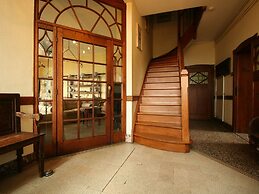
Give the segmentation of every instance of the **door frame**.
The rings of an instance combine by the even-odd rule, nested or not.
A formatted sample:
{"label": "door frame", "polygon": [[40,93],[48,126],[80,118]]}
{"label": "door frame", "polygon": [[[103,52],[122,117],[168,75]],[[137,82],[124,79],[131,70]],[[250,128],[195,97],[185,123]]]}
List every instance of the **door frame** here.
{"label": "door frame", "polygon": [[[41,29],[48,30],[53,32],[53,52],[55,53],[57,48],[56,44],[57,38],[57,29],[60,28],[82,33],[86,35],[90,35],[95,38],[104,38],[110,41],[113,46],[117,46],[121,47],[122,51],[122,69],[121,92],[121,103],[122,101],[121,110],[121,130],[117,131],[113,130],[114,123],[111,124],[111,129],[112,143],[116,143],[120,142],[125,141],[126,129],[126,3],[122,0],[116,0],[112,1],[108,0],[98,0],[98,1],[106,4],[118,9],[122,10],[122,15],[121,22],[122,20],[121,36],[121,40],[108,37],[97,34],[92,33],[86,30],[81,30],[41,20],[40,21],[40,17],[39,0],[34,0],[34,89],[33,93],[34,99],[34,104],[33,109],[34,113],[39,113],[38,106],[39,102],[38,95],[38,87],[39,89],[38,80],[38,35],[39,37],[38,30]],[[44,145],[45,153],[46,157],[57,156],[57,139],[56,126],[58,125],[57,120],[57,115],[52,115],[52,141],[51,145]],[[57,83],[57,71],[56,66],[57,58],[56,53],[53,57],[53,67],[54,65],[53,74],[53,78],[54,86],[56,89],[55,83]],[[111,101],[111,120],[113,120],[114,113],[113,107],[115,102]],[[57,102],[57,91],[53,91],[53,101]],[[35,123],[32,131],[37,132],[38,128]],[[54,112],[56,112],[56,107],[54,106],[52,110]],[[114,73],[112,71],[112,76]],[[112,87],[115,85],[113,83]]]}
{"label": "door frame", "polygon": [[[250,53],[250,64],[252,67],[250,68],[254,68],[253,57],[252,55],[253,51],[253,42],[255,42],[258,38],[256,32],[256,34],[242,42],[233,52],[233,116],[232,120],[233,126],[233,131],[235,132],[239,132],[238,125],[238,107],[239,103],[244,103],[239,101],[238,94],[238,90],[240,79],[238,75],[239,61],[239,56],[242,51],[246,49],[249,49]],[[253,115],[254,109],[253,111],[254,95],[254,89],[250,97],[253,99],[251,102],[244,102],[246,103],[251,107],[250,120],[251,120]],[[254,81],[252,81],[252,88],[254,88]],[[252,72],[251,77],[253,77],[254,76]]]}
{"label": "door frame", "polygon": [[[94,136],[78,139],[64,140],[63,111],[63,102],[64,104],[63,95],[63,38],[92,44],[105,47],[106,49],[106,79],[107,87],[113,85],[112,74],[112,56],[113,50],[111,41],[105,38],[98,37],[94,37],[88,34],[84,34],[83,32],[75,32],[74,30],[70,30],[62,28],[57,28],[57,89],[57,118],[56,116],[57,124],[57,154],[60,155],[77,151],[79,151],[96,147],[109,144],[113,142],[112,129],[111,131],[112,121],[111,109],[113,98],[112,94],[108,96],[108,90],[106,89],[106,117],[106,135],[100,136]],[[113,86],[110,91],[110,93],[113,93]]]}

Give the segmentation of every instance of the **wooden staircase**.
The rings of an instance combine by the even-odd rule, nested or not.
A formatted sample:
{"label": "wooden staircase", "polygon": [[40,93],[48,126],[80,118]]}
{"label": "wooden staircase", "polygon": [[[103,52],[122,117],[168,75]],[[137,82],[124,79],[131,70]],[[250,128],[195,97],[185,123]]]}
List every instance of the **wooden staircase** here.
{"label": "wooden staircase", "polygon": [[190,148],[189,149],[190,142],[189,133],[187,133],[188,138],[182,129],[182,116],[181,79],[177,56],[177,48],[172,51],[161,57],[152,60],[148,67],[141,93],[140,99],[138,103],[138,109],[134,131],[134,141],[138,143],[159,149],[170,151],[183,152],[189,152]]}

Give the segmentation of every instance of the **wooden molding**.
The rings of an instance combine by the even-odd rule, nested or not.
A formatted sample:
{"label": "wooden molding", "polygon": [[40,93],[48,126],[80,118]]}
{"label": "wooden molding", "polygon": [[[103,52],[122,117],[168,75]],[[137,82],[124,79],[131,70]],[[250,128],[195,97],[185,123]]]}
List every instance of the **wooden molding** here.
{"label": "wooden molding", "polygon": [[139,96],[127,96],[126,99],[128,101],[138,101],[139,100]]}
{"label": "wooden molding", "polygon": [[34,97],[30,96],[21,96],[20,99],[20,105],[34,105]]}

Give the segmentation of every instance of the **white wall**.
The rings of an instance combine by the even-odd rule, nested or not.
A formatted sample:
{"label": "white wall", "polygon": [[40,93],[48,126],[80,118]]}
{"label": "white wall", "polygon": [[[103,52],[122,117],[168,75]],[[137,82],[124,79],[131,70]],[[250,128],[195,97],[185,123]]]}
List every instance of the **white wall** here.
{"label": "white wall", "polygon": [[[127,96],[139,96],[141,91],[142,85],[147,67],[149,63],[152,58],[152,29],[148,32],[146,29],[146,21],[144,17],[141,17],[136,7],[134,0],[128,0],[127,3],[127,79],[126,83],[127,85]],[[127,110],[126,137],[126,141],[132,141],[132,132],[135,113],[137,101],[127,101]],[[142,32],[142,51],[137,46],[137,25],[140,25]]]}
{"label": "white wall", "polygon": [[153,58],[158,57],[162,55],[167,53],[173,49],[177,46],[177,30],[178,32],[177,26],[178,28],[177,21],[177,16],[176,14],[172,14],[171,21],[161,23],[157,23],[155,18],[154,17],[153,30]]}
{"label": "white wall", "polygon": [[[231,56],[231,71],[233,71],[233,55],[232,53],[234,49],[238,47],[240,43],[241,43],[250,37],[259,32],[259,16],[258,12],[259,8],[259,1],[254,1],[255,3],[253,6],[247,9],[247,7],[240,13],[239,18],[234,24],[230,26],[226,32],[216,41],[216,65]],[[217,110],[217,114],[220,119],[231,125],[232,125],[232,115],[233,109],[232,104],[232,100],[226,100],[223,104],[220,100],[218,105],[217,103],[217,107],[221,106],[222,103],[224,107],[223,107],[218,111],[224,110],[224,115],[221,115]],[[234,95],[232,90],[233,86],[233,76],[230,75],[224,78],[224,86],[225,90],[222,93],[225,95]],[[218,85],[218,87],[224,87],[219,85]]]}
{"label": "white wall", "polygon": [[[10,93],[12,92],[19,93],[23,96],[33,96],[33,36],[34,26],[33,22],[34,18],[34,0],[25,0],[21,1],[17,0],[0,0],[0,11],[1,15],[0,20],[0,67],[1,71],[0,84],[0,93]],[[32,131],[32,121],[21,119],[21,127],[23,131]],[[4,163],[15,158],[15,153],[9,153],[0,157],[0,164]],[[30,106],[21,106],[21,111],[32,113],[34,107]],[[25,149],[25,154],[30,153],[32,149],[31,147]]]}

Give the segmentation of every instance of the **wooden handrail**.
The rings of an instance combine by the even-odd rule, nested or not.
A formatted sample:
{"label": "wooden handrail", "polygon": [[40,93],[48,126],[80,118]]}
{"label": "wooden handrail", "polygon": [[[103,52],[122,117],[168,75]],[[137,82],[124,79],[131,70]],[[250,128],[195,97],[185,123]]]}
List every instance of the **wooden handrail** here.
{"label": "wooden handrail", "polygon": [[178,40],[178,46],[177,53],[178,65],[181,73],[181,70],[185,68],[184,61],[184,57],[182,45],[180,40]]}
{"label": "wooden handrail", "polygon": [[[178,64],[180,72],[181,88],[181,95],[182,123],[182,140],[185,142],[190,142],[189,123],[189,112],[188,91],[188,78],[189,80],[188,72],[185,68],[184,61],[184,51],[183,53],[184,48],[188,45],[191,40],[196,38],[197,34],[197,29],[203,13],[205,9],[204,7],[198,7],[200,8],[195,8],[192,10],[180,11],[178,15],[178,45],[177,54]],[[188,21],[185,20],[187,19]],[[187,26],[184,25],[186,24]]]}
{"label": "wooden handrail", "polygon": [[[185,69],[184,62],[184,56],[183,52],[184,48],[188,45],[191,40],[196,38],[197,34],[197,29],[201,19],[202,15],[206,8],[207,7],[199,7],[189,10],[182,10],[178,12],[178,48],[177,52],[178,58],[178,63],[180,70]],[[184,25],[186,24],[187,26]]]}

